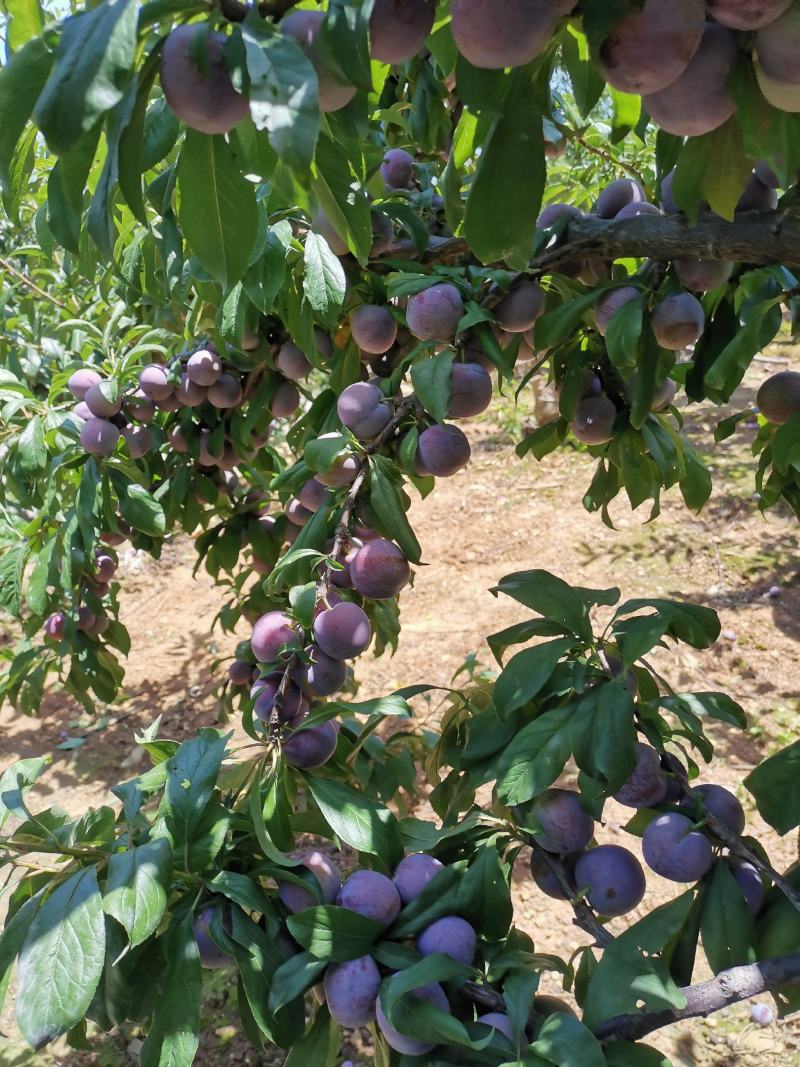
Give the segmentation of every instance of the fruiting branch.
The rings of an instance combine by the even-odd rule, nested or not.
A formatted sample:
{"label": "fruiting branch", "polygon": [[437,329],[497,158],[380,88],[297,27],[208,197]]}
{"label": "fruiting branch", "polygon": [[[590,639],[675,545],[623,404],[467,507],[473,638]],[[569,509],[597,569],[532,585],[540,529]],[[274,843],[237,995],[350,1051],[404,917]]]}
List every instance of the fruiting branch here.
{"label": "fruiting branch", "polygon": [[687,1003],[682,1009],[640,1014],[624,1014],[605,1021],[594,1028],[595,1035],[602,1041],[619,1040],[635,1041],[658,1029],[676,1022],[695,1017],[706,1017],[728,1006],[789,984],[800,984],[800,952],[777,958],[735,967],[721,972],[713,979],[681,989]]}

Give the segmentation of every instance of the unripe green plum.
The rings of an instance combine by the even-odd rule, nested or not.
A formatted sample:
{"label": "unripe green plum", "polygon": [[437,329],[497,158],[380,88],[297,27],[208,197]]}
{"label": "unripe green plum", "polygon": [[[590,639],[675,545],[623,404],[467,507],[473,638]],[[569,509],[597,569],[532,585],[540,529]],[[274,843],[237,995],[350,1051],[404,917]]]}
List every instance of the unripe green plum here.
{"label": "unripe green plum", "polygon": [[325,12],[301,10],[291,12],[282,19],[279,26],[280,31],[294,38],[298,43],[316,70],[319,84],[319,109],[324,112],[334,112],[346,106],[356,93],[355,87],[341,83],[331,70],[325,67],[315,45],[316,39],[325,17]]}
{"label": "unripe green plum", "polygon": [[277,660],[284,646],[290,649],[298,648],[299,642],[298,633],[293,627],[291,621],[285,613],[277,611],[271,611],[259,617],[254,626],[251,641],[251,645],[254,656],[259,662],[270,663]]}
{"label": "unripe green plum", "polygon": [[588,397],[578,402],[571,425],[572,434],[582,443],[591,446],[606,444],[614,438],[613,430],[617,415],[616,407],[611,400],[604,396]]}
{"label": "unripe green plum", "polygon": [[435,477],[450,477],[467,465],[472,454],[468,439],[457,426],[448,425],[434,425],[423,431],[419,436],[417,456],[424,470]]}
{"label": "unripe green plum", "polygon": [[573,10],[576,0],[451,0],[452,32],[458,51],[474,66],[486,69],[499,69],[524,65],[543,52],[554,34],[559,19]]}
{"label": "unripe green plum", "polygon": [[208,387],[207,396],[208,401],[215,407],[219,409],[230,409],[239,405],[242,398],[242,389],[239,380],[230,374],[224,373],[214,384]]}
{"label": "unripe green plum", "polygon": [[693,829],[692,819],[673,811],[659,816],[646,827],[642,839],[642,849],[645,862],[656,873],[667,879],[679,882],[696,882],[710,869],[713,859],[711,844],[705,835]]}
{"label": "unripe green plum", "polygon": [[169,380],[166,368],[158,364],[152,364],[143,368],[139,376],[139,386],[144,395],[157,403],[170,397],[173,392],[173,385]]}
{"label": "unripe green plum", "polygon": [[702,333],[705,325],[705,316],[702,306],[695,296],[685,293],[667,296],[654,307],[651,318],[651,325],[657,341],[660,346],[669,350],[676,351],[696,342]]}
{"label": "unripe green plum", "polygon": [[101,418],[89,417],[81,429],[79,439],[81,445],[87,453],[99,456],[107,456],[113,452],[120,437],[120,431],[113,423]]}
{"label": "unripe green plum", "polygon": [[[215,910],[212,904],[201,909],[195,915],[193,921],[193,931],[198,947],[201,965],[208,969],[224,968],[235,963],[234,959],[218,947],[211,937],[210,929]],[[228,927],[229,923],[224,920],[223,925]]]}
{"label": "unripe green plum", "polygon": [[537,843],[548,852],[557,853],[571,853],[580,851],[588,844],[594,833],[594,820],[581,806],[578,794],[571,791],[552,787],[535,799],[531,807],[531,813],[534,824],[539,831],[536,837]]}
{"label": "unripe green plum", "polygon": [[206,387],[214,384],[222,374],[222,362],[217,350],[209,346],[195,352],[187,359],[186,372],[189,378],[198,385]]}
{"label": "unripe green plum", "polygon": [[387,149],[380,166],[380,173],[388,193],[394,190],[408,189],[413,186],[414,168],[414,157],[402,148]]}
{"label": "unripe green plum", "polygon": [[449,418],[466,418],[475,416],[486,410],[492,402],[493,386],[491,375],[478,363],[454,363],[452,367],[452,397],[448,414]]}
{"label": "unripe green plum", "polygon": [[406,314],[408,328],[414,336],[421,340],[437,340],[447,342],[453,341],[457,326],[464,313],[464,304],[459,289],[448,283],[438,283],[409,297]]}
{"label": "unripe green plum", "polygon": [[646,886],[645,874],[637,858],[627,849],[614,845],[601,845],[579,856],[575,869],[575,881],[579,891],[586,890],[586,900],[602,916],[613,917],[625,914],[634,909],[644,897]]}
{"label": "unripe green plum", "polygon": [[410,575],[410,567],[401,549],[392,542],[384,539],[376,539],[358,548],[350,564],[350,575],[353,586],[362,596],[372,599],[387,599],[397,596],[409,581]]}
{"label": "unripe green plum", "polygon": [[736,36],[731,30],[716,23],[707,22],[705,26],[700,46],[681,75],[664,88],[643,98],[643,103],[653,120],[664,130],[674,135],[692,137],[707,134],[725,123],[734,113],[736,104],[727,87],[730,72],[740,53]]}
{"label": "unripe green plum", "polygon": [[780,425],[786,422],[796,414],[800,413],[800,372],[792,371],[782,371],[772,376],[762,383],[757,393],[756,402],[763,416],[771,423]]}
{"label": "unripe green plum", "polygon": [[371,58],[384,63],[399,64],[411,58],[420,51],[433,27],[436,9],[435,0],[375,0],[369,24]]}
{"label": "unripe green plum", "polygon": [[792,0],[706,0],[707,11],[719,23],[732,29],[747,31],[760,29],[775,21],[791,6]]}
{"label": "unripe green plum", "polygon": [[[383,1010],[378,996],[376,1003],[376,1017],[379,1028],[385,1040],[390,1047],[401,1054],[412,1056],[421,1056],[433,1050],[436,1046],[436,1042],[421,1040],[399,1031],[389,1022]],[[442,987],[434,982],[417,988],[412,991],[414,995],[431,1004],[443,1012],[450,1012],[449,1003]]]}
{"label": "unripe green plum", "polygon": [[431,880],[437,876],[444,869],[444,865],[437,859],[424,853],[414,853],[405,857],[396,867],[393,876],[393,880],[403,905],[409,904],[421,894]]}
{"label": "unripe green plum", "polygon": [[285,381],[278,386],[269,403],[270,412],[276,418],[287,418],[292,416],[298,408],[300,403],[300,394],[293,382]]}
{"label": "unripe green plum", "polygon": [[477,1017],[477,1022],[482,1023],[493,1028],[507,1038],[510,1042],[514,1043],[514,1037],[513,1030],[509,1016],[501,1012],[490,1012]]}
{"label": "unripe green plum", "polygon": [[369,304],[358,307],[349,316],[352,338],[361,350],[372,355],[379,355],[388,351],[395,342],[397,335],[397,322],[387,307]]}
{"label": "unripe green plum", "polygon": [[92,415],[98,418],[110,418],[119,413],[122,405],[121,397],[111,401],[102,393],[102,382],[98,382],[88,388],[84,397],[84,401]]}
{"label": "unripe green plum", "polygon": [[303,770],[315,769],[327,763],[337,749],[338,733],[333,723],[329,721],[301,730],[295,730],[283,744],[283,756],[290,765]]}
{"label": "unripe green plum", "polygon": [[367,869],[358,869],[344,881],[336,897],[337,905],[365,916],[387,927],[393,923],[401,908],[401,901],[397,890],[392,880],[379,872]]}
{"label": "unripe green plum", "polygon": [[632,286],[624,286],[610,290],[601,297],[593,310],[594,319],[597,330],[601,335],[605,336],[612,318],[620,308],[631,300],[638,298],[640,294],[638,289]]}
{"label": "unripe green plum", "polygon": [[599,66],[606,81],[619,91],[637,94],[648,94],[656,92],[675,81],[683,73],[700,45],[705,19],[705,6],[702,0],[674,0],[666,5],[660,0],[645,0],[644,5],[623,16],[600,45],[599,54]]}
{"label": "unripe green plum", "polygon": [[523,282],[513,288],[494,308],[495,317],[500,328],[509,333],[524,333],[531,328],[542,313],[545,306],[545,293],[539,285],[529,282]]}
{"label": "unripe green plum", "polygon": [[207,393],[205,387],[199,385],[190,378],[187,373],[183,373],[179,383],[175,390],[175,397],[179,404],[184,407],[196,407],[203,403],[206,398]]}
{"label": "unripe green plum", "polygon": [[371,627],[366,613],[356,604],[349,602],[342,602],[329,609],[322,611],[315,619],[313,625],[314,637],[321,650],[334,659],[345,660],[357,657],[368,647],[372,637]]}
{"label": "unripe green plum", "polygon": [[150,423],[154,419],[156,411],[156,406],[154,401],[147,397],[141,390],[137,390],[134,394],[125,401],[125,411],[130,418],[141,423]]}
{"label": "unripe green plum", "polygon": [[[225,64],[223,50],[228,38],[225,34],[210,30],[206,25],[191,24],[178,26],[168,36],[162,52],[160,76],[162,89],[168,104],[178,118],[192,128],[206,134],[224,134],[250,115],[248,100],[235,90]],[[204,53],[201,60],[196,57],[198,48]]]}
{"label": "unripe green plum", "polygon": [[310,372],[312,367],[305,355],[293,341],[285,341],[278,353],[275,362],[277,368],[285,378],[294,381],[304,379]]}
{"label": "unripe green plum", "polygon": [[84,401],[88,389],[102,381],[101,375],[96,371],[90,368],[81,368],[73,373],[68,380],[67,387],[74,398],[79,401]]}
{"label": "unripe green plum", "polygon": [[416,948],[420,955],[424,957],[439,953],[447,955],[468,966],[472,965],[477,947],[477,936],[473,927],[465,920],[457,916],[443,916],[432,923],[417,937]]}
{"label": "unripe green plum", "polygon": [[601,218],[608,219],[616,218],[621,210],[632,203],[642,203],[646,201],[646,193],[638,182],[630,178],[622,178],[612,182],[603,189],[597,201],[597,213]]}
{"label": "unripe green plum", "polygon": [[691,791],[692,795],[701,799],[703,809],[713,815],[728,827],[734,834],[741,835],[745,828],[746,819],[744,809],[736,796],[729,790],[716,784],[705,784],[694,787]]}
{"label": "unripe green plum", "polygon": [[326,1001],[332,1018],[342,1026],[357,1028],[366,1026],[375,1019],[375,1004],[381,984],[381,974],[372,956],[365,956],[340,963],[333,963],[326,969],[323,984]]}
{"label": "unripe green plum", "polygon": [[645,808],[654,806],[664,799],[666,792],[666,780],[662,772],[659,754],[650,746],[637,742],[635,746],[635,766],[629,777],[614,795],[614,799],[619,803],[632,808]]}
{"label": "unripe green plum", "polygon": [[678,259],[673,261],[673,266],[677,277],[683,286],[696,292],[705,292],[718,287],[728,281],[733,271],[734,265],[731,261],[717,260]]}
{"label": "unripe green plum", "polygon": [[316,698],[330,696],[337,692],[344,686],[347,676],[347,667],[346,662],[331,658],[315,645],[308,645],[305,650],[310,662],[301,664],[295,669],[294,678],[308,697]]}

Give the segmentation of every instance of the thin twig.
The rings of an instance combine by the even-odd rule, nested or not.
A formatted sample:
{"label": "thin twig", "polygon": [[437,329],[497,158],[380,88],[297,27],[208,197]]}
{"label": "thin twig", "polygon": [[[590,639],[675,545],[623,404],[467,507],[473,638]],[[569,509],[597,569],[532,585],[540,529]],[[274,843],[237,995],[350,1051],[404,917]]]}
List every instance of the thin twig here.
{"label": "thin twig", "polygon": [[59,300],[41,288],[27,275],[13,266],[10,262],[4,258],[0,257],[0,265],[6,269],[25,285],[38,295],[65,311],[72,313],[70,308]]}
{"label": "thin twig", "polygon": [[578,144],[588,152],[608,162],[613,166],[625,171],[638,181],[644,189],[647,185],[646,178],[634,167],[622,159],[617,159],[610,153],[598,147],[588,144],[578,135],[568,139],[574,143]]}

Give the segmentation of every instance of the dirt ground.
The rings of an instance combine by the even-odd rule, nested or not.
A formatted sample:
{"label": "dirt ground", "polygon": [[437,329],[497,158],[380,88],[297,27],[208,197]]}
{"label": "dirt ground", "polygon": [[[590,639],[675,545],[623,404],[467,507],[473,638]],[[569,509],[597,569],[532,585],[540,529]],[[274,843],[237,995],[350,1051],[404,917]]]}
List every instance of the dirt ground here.
{"label": "dirt ground", "polygon": [[[752,427],[742,425],[732,439],[713,449],[714,411],[693,408],[689,427],[697,447],[714,458],[714,496],[699,517],[689,514],[675,493],[664,498],[661,517],[646,525],[647,505],[634,514],[621,499],[612,509],[615,531],[584,511],[580,502],[591,476],[591,459],[581,452],[565,450],[541,463],[516,459],[510,443],[532,408],[528,399],[517,410],[506,401],[466,428],[474,446],[470,470],[440,482],[427,501],[415,501],[411,518],[423,547],[425,563],[401,598],[403,635],[395,658],[359,661],[357,673],[364,699],[417,681],[446,685],[467,654],[480,649],[483,636],[523,618],[526,610],[506,598],[495,599],[488,591],[504,573],[542,566],[575,584],[620,587],[624,596],[675,596],[712,606],[720,612],[724,634],[712,650],[659,651],[652,661],[676,688],[725,689],[747,709],[750,729],[711,728],[720,758],[712,779],[735,790],[745,804],[751,831],[761,836],[779,870],[797,859],[797,839],[779,838],[762,824],[740,783],[753,765],[797,735],[800,724],[800,528],[787,510],[760,515],[753,494]],[[233,647],[233,641],[210,630],[221,596],[205,573],[192,580],[193,547],[186,538],[170,544],[160,563],[129,553],[121,561],[122,615],[134,645],[127,666],[125,700],[103,711],[106,723],[101,730],[60,694],[49,697],[39,720],[18,718],[7,708],[0,712],[3,762],[53,750],[54,762],[36,796],[49,796],[73,814],[107,801],[106,786],[135,771],[142,752],[132,744],[132,734],[162,714],[164,735],[182,739],[215,719],[213,660]],[[680,1067],[748,1067],[769,1061],[779,1067],[800,1065],[800,1020],[758,1028],[749,1023],[749,1006],[739,1005],[707,1021],[671,1027],[652,1039]],[[534,936],[538,949],[569,955],[583,937],[571,924],[571,909],[542,896],[530,882],[524,856],[515,872],[516,923]],[[107,1041],[95,1054],[73,1053],[63,1047],[33,1056],[19,1041],[8,1008],[0,1020],[1,1067],[110,1067],[135,1062],[137,1039]],[[280,1064],[281,1056],[258,1059],[238,1031],[229,989],[215,982],[206,999],[200,1064]],[[730,411],[752,403],[760,381],[786,364],[799,366],[796,350],[785,341],[770,348],[767,362],[755,362]],[[600,839],[615,842],[628,816],[611,803]],[[647,907],[668,900],[679,888],[650,875]],[[55,747],[72,736],[86,738],[81,746],[64,752]],[[480,657],[488,667],[491,657],[484,645]],[[435,715],[435,707],[421,707],[422,716]]]}

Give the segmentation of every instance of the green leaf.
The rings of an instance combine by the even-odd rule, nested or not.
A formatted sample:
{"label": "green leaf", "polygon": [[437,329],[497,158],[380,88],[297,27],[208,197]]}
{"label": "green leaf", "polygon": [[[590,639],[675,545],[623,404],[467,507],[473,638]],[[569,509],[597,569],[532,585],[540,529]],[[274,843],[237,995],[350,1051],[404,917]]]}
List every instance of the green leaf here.
{"label": "green leaf", "polygon": [[268,1007],[270,1012],[274,1013],[280,1008],[304,993],[314,985],[327,966],[327,960],[319,959],[305,951],[296,953],[278,967],[272,978]]}
{"label": "green leaf", "polygon": [[495,769],[498,795],[507,805],[522,804],[538,795],[551,786],[561,773],[571,752],[572,744],[569,726],[572,710],[569,706],[548,711],[524,726],[502,752]]}
{"label": "green leaf", "polygon": [[0,777],[0,830],[4,826],[9,816],[14,815],[23,820],[28,818],[23,806],[24,794],[38,778],[44,769],[53,759],[49,756],[34,757],[16,761],[6,768]]}
{"label": "green leaf", "polygon": [[67,153],[58,160],[51,170],[47,185],[47,225],[58,242],[70,251],[78,253],[83,205],[87,182],[97,148],[99,133],[98,127],[86,132]]}
{"label": "green leaf", "polygon": [[587,311],[596,304],[600,296],[607,290],[609,286],[602,286],[579,297],[561,302],[557,306],[540,317],[536,322],[534,328],[535,347],[537,351],[543,351],[557,346],[569,337],[575,330]]}
{"label": "green leaf", "polygon": [[310,1027],[300,1040],[293,1044],[285,1061],[285,1067],[332,1067],[337,1062],[341,1036],[338,1026],[332,1021],[326,1005],[321,1005],[317,1010]]}
{"label": "green leaf", "polygon": [[10,192],[10,171],[15,148],[50,72],[55,57],[41,37],[29,42],[0,69],[0,113],[4,117],[0,127],[0,185],[4,192]]}
{"label": "green leaf", "polygon": [[373,242],[369,200],[360,189],[360,178],[350,157],[346,145],[337,143],[329,136],[322,134],[317,142],[312,179],[312,188],[324,212],[336,232],[350,237],[350,244],[359,260],[363,263],[368,256]]}
{"label": "green leaf", "polygon": [[47,451],[42,423],[40,416],[34,416],[27,424],[20,435],[18,442],[18,453],[21,469],[25,472],[31,474],[43,469],[47,462]]}
{"label": "green leaf", "polygon": [[273,309],[275,299],[283,286],[285,276],[287,251],[291,240],[291,228],[279,223],[269,229],[266,244],[262,255],[249,268],[243,279],[243,284],[246,294],[255,306],[264,314],[269,314]]}
{"label": "green leaf", "polygon": [[477,850],[477,856],[459,882],[453,911],[470,922],[479,934],[491,941],[500,941],[507,936],[514,916],[507,875],[496,847],[486,843]]}
{"label": "green leaf", "polygon": [[12,51],[16,52],[27,42],[41,33],[44,27],[42,12],[38,0],[5,0],[5,9],[9,17],[7,33],[9,46]]}
{"label": "green leaf", "polygon": [[[716,612],[709,608],[693,604],[656,599],[634,599],[621,605],[615,615],[613,630],[622,651],[625,665],[629,666],[654,647],[663,636],[669,636],[698,648],[709,648],[720,635],[720,623]],[[622,617],[647,608],[654,609],[653,613],[626,619]]]}
{"label": "green leaf", "polygon": [[392,866],[402,858],[403,848],[399,826],[395,817],[389,809],[343,783],[327,778],[304,776],[307,786],[331,830],[342,840],[358,851],[380,856],[383,861]]}
{"label": "green leaf", "polygon": [[87,867],[76,872],[55,889],[38,910],[31,923],[19,957],[17,969],[17,1023],[26,1041],[37,1050],[67,1031],[85,1016],[102,973],[105,955],[105,930],[101,898],[94,867]]}
{"label": "green leaf", "polygon": [[448,414],[452,400],[452,373],[453,351],[445,348],[441,353],[414,363],[411,368],[411,379],[414,390],[426,411],[438,422],[444,421]]}
{"label": "green leaf", "polygon": [[166,520],[162,506],[144,487],[134,483],[129,483],[120,494],[120,508],[122,515],[133,527],[141,532],[154,537],[163,536],[166,528]]}
{"label": "green leaf", "polygon": [[576,761],[582,770],[595,779],[605,779],[611,792],[616,791],[630,775],[635,766],[635,705],[622,677],[594,686],[583,698],[573,718],[573,743]]}
{"label": "green leaf", "polygon": [[484,264],[504,259],[511,267],[523,268],[530,258],[546,175],[543,137],[541,131],[542,120],[536,93],[526,70],[516,71],[505,99],[503,115],[495,120],[483,149],[467,203],[463,229],[473,252]]}
{"label": "green leaf", "polygon": [[225,752],[227,737],[220,736],[214,729],[204,729],[199,735],[183,743],[173,757],[167,761],[167,776],[162,806],[175,846],[186,845],[190,842],[211,797]]}
{"label": "green leaf", "polygon": [[699,693],[677,693],[661,698],[660,705],[670,710],[674,710],[677,705],[686,709],[694,715],[702,717],[710,717],[737,727],[744,730],[747,726],[747,719],[744,711],[739,704],[726,694],[714,692],[701,692]]}
{"label": "green leaf", "polygon": [[[588,615],[589,604],[607,601],[592,598],[584,599],[580,593],[585,592],[572,587],[564,581],[547,571],[536,569],[511,574],[503,577],[498,585],[491,590],[494,594],[503,593],[546,618],[560,622],[576,636],[591,640],[591,628]],[[604,596],[606,591],[600,591]]]}
{"label": "green leaf", "polygon": [[64,154],[80,139],[81,135],[95,126],[99,117],[112,108],[121,100],[131,74],[136,56],[138,7],[134,0],[114,0],[84,11],[65,20],[56,54],[55,64],[35,107],[34,119],[45,136],[49,148],[57,154]]}
{"label": "green leaf", "polygon": [[609,358],[616,369],[626,377],[636,368],[640,342],[642,337],[643,321],[642,297],[638,297],[627,301],[613,314],[606,332],[606,347]]}
{"label": "green leaf", "polygon": [[309,230],[306,236],[304,256],[304,264],[303,289],[309,304],[323,322],[332,326],[336,324],[346,290],[346,281],[344,271],[339,258],[332,252],[324,238]]}
{"label": "green leaf", "polygon": [[613,1041],[608,1043],[605,1050],[606,1064],[610,1067],[672,1067],[671,1061],[660,1051],[650,1046],[646,1046],[639,1043],[634,1044],[626,1041]]}
{"label": "green leaf", "polygon": [[224,138],[220,136],[209,136],[190,129],[186,135],[178,163],[177,179],[180,196],[179,218],[188,246],[205,270],[226,289],[232,287],[243,276],[249,265],[258,230],[258,213],[254,186],[243,177]]}
{"label": "green leaf", "polygon": [[741,891],[726,863],[720,859],[715,865],[704,897],[700,931],[704,953],[714,974],[738,965],[755,962],[756,958],[754,923]]}
{"label": "green leaf", "polygon": [[395,540],[409,561],[418,565],[421,558],[421,548],[407,518],[401,495],[401,490],[396,481],[397,474],[390,461],[385,457],[375,455],[370,457],[369,502],[388,536]]}
{"label": "green leaf", "polygon": [[23,571],[28,552],[28,546],[24,543],[17,543],[10,545],[4,545],[0,554],[0,606],[14,616],[19,617],[21,606],[21,594]]}
{"label": "green leaf", "polygon": [[287,926],[294,939],[315,958],[343,962],[369,954],[373,945],[383,932],[383,924],[346,908],[329,905],[324,905],[306,909],[287,918]]}
{"label": "green leaf", "polygon": [[[673,186],[673,193],[679,205],[691,219],[695,218],[702,199],[707,200],[712,211],[726,219],[733,220],[736,205],[752,172],[752,161],[744,153],[741,131],[737,117],[733,116],[722,126],[705,136],[688,138],[679,156]],[[719,165],[720,160],[726,161],[724,166]]]}
{"label": "green leaf", "polygon": [[140,1052],[140,1067],[191,1067],[199,1042],[202,978],[198,947],[193,933],[191,913],[188,909],[181,918],[174,918],[167,932],[160,940],[163,944],[163,964],[158,979],[158,995],[155,1002],[152,1024]]}
{"label": "green leaf", "polygon": [[606,1067],[606,1061],[602,1047],[599,1042],[585,1025],[573,1016],[565,1013],[558,1012],[546,1018],[531,1049],[560,1067]]}
{"label": "green leaf", "polygon": [[567,637],[542,644],[523,650],[512,657],[495,683],[494,696],[495,704],[502,719],[507,718],[509,714],[529,701],[541,690],[552,674],[557,663],[574,645],[573,638]]}
{"label": "green leaf", "polygon": [[800,824],[800,741],[796,741],[765,760],[745,778],[744,785],[754,795],[760,815],[779,833],[785,834]]}
{"label": "green leaf", "polygon": [[425,1035],[426,1039],[440,1043],[455,1044],[469,1048],[474,1047],[463,1024],[448,1012],[444,1012],[414,995],[413,991],[421,986],[464,975],[466,968],[449,956],[435,954],[384,980],[379,995],[382,1008],[391,1024],[402,1033],[413,1035]]}
{"label": "green leaf", "polygon": [[103,904],[104,911],[117,920],[127,931],[131,948],[143,942],[157,929],[166,906],[172,866],[172,858],[169,843],[165,838],[158,838],[144,844],[112,855],[109,861]]}

